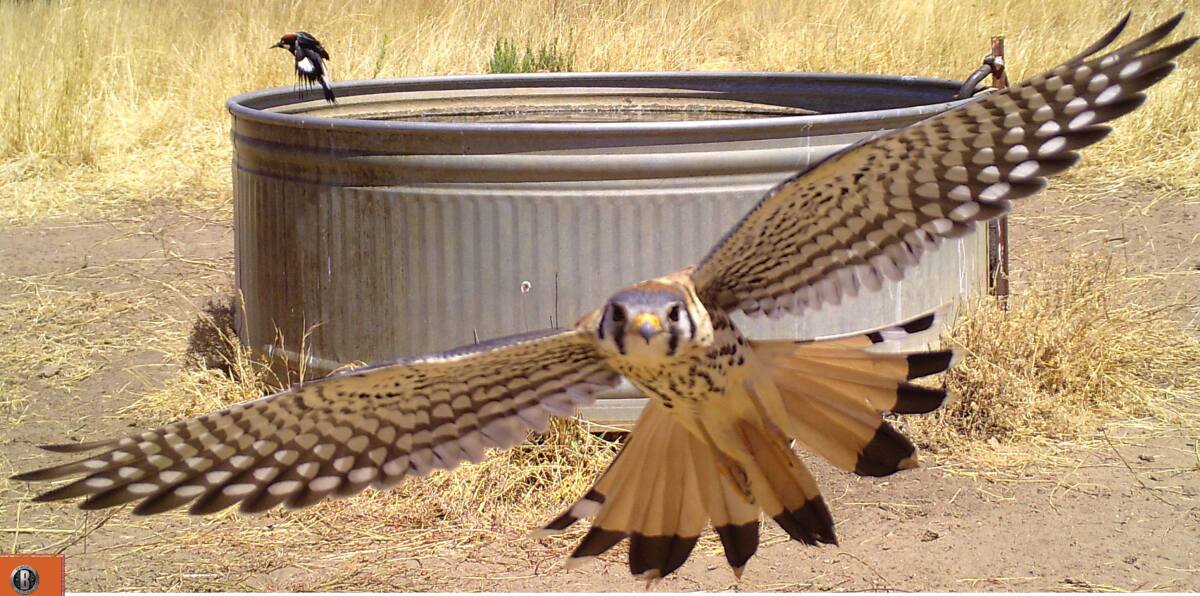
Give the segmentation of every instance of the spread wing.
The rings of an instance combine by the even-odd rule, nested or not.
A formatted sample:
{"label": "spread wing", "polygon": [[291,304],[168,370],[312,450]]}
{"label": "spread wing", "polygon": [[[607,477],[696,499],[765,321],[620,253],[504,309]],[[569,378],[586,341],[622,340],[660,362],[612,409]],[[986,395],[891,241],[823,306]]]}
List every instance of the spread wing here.
{"label": "spread wing", "polygon": [[69,477],[81,478],[34,499],[41,502],[83,496],[82,509],[97,509],[141,500],[134,513],[150,514],[192,503],[192,514],[210,513],[240,502],[243,512],[263,511],[281,503],[293,508],[308,506],[329,495],[349,497],[371,484],[383,489],[394,485],[410,474],[423,475],[435,468],[453,469],[461,460],[481,461],[487,447],[508,447],[525,439],[527,427],[543,431],[550,414],[570,415],[577,405],[591,403],[597,391],[615,386],[621,377],[601,362],[590,341],[576,331],[551,331],[507,337],[452,351],[354,370],[131,437],[85,444],[46,447],[57,452],[104,451],[85,459],[16,476],[17,480],[43,481]]}
{"label": "spread wing", "polygon": [[1077,162],[1077,150],[1101,140],[1110,130],[1099,125],[1134,110],[1145,100],[1141,91],[1163,79],[1175,66],[1170,61],[1193,45],[1195,37],[1142,54],[1172,31],[1183,16],[1178,15],[1145,35],[1108,54],[1088,60],[1118,37],[1129,16],[1097,43],[1063,65],[1003,91],[993,93],[903,129],[858,143],[775,187],[718,244],[697,267],[692,277],[705,305],[752,314],[797,313],[840,302],[843,296],[880,288],[883,278],[897,280],[944,238],[964,235],[974,230],[974,224],[1008,212],[1011,201],[1042,190],[1046,177],[1063,171]]}
{"label": "spread wing", "polygon": [[325,60],[329,60],[329,55],[322,45],[315,37],[308,33],[303,31],[296,32],[300,43],[297,45],[303,45],[311,49],[315,50],[318,55]]}

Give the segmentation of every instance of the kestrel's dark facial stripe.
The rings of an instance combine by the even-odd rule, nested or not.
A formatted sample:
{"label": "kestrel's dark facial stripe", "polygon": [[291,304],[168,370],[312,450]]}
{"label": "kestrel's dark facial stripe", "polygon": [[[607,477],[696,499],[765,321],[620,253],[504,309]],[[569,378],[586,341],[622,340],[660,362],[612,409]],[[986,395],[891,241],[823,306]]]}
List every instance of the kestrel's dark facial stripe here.
{"label": "kestrel's dark facial stripe", "polygon": [[597,332],[598,338],[602,340],[605,339],[606,334],[605,330],[611,309],[612,308],[610,304],[606,304],[603,309],[599,323]]}
{"label": "kestrel's dark facial stripe", "polygon": [[614,342],[618,348],[618,352],[623,355],[626,354],[625,339],[625,329],[627,322],[628,316],[624,307],[619,305],[612,304],[610,317],[615,329],[613,335]]}

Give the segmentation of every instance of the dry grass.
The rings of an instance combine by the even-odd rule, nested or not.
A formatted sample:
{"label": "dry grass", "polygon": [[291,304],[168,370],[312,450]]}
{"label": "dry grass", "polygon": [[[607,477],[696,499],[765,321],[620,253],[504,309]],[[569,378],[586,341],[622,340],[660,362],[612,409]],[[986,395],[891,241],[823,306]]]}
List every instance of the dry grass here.
{"label": "dry grass", "polygon": [[[959,399],[932,416],[906,419],[906,424],[921,442],[939,451],[956,453],[1000,450],[1009,464],[1023,464],[1047,454],[1037,445],[1058,446],[1094,441],[1105,424],[1114,421],[1151,421],[1172,426],[1197,426],[1200,409],[1200,339],[1168,315],[1170,305],[1149,306],[1142,298],[1155,280],[1131,275],[1093,257],[1074,257],[1062,267],[1047,268],[1012,296],[1007,310],[991,297],[977,301],[955,325],[949,341],[964,351],[965,359],[944,376],[947,386]],[[1024,453],[1026,457],[1014,459],[1013,453]]]}
{"label": "dry grass", "polygon": [[[377,0],[330,3],[153,2],[146,0],[69,1],[0,3],[0,36],[13,51],[0,55],[0,68],[10,83],[0,90],[0,219],[20,220],[82,212],[120,212],[154,200],[217,209],[229,200],[227,97],[253,89],[291,84],[293,77],[286,54],[265,49],[282,32],[303,28],[327,42],[336,79],[486,72],[498,36],[519,39],[536,46],[561,40],[578,70],[767,70],[887,73],[962,78],[976,66],[991,34],[1007,34],[1013,78],[1047,68],[1090,42],[1136,3],[1135,32],[1187,5],[1178,1],[1069,3],[1063,0],[1022,0],[981,8],[975,4],[908,0],[886,3],[864,0],[842,3],[733,0],[641,0],[602,2],[468,0],[389,3]],[[1157,87],[1139,116],[1122,121],[1112,139],[1091,150],[1077,179],[1108,184],[1151,180],[1167,194],[1200,190],[1200,81],[1195,51],[1183,58],[1181,71]],[[1195,32],[1194,19],[1182,29]]]}

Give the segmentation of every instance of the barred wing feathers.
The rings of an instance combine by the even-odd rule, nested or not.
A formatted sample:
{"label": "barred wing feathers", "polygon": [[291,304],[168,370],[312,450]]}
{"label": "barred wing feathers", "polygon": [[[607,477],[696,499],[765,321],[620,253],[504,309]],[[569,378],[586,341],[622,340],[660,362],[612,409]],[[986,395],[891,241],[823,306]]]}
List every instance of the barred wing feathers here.
{"label": "barred wing feathers", "polygon": [[576,331],[551,331],[512,336],[456,350],[358,369],[127,438],[83,444],[47,447],[53,452],[105,451],[85,459],[15,476],[17,480],[43,481],[78,476],[75,481],[41,495],[34,500],[49,501],[86,496],[80,508],[97,509],[140,501],[134,513],[151,514],[191,504],[191,514],[211,513],[240,502],[243,512],[261,512],[282,503],[291,508],[309,506],[327,496],[347,497],[371,485],[387,489],[409,475],[423,475],[436,468],[451,469],[463,460],[480,461],[488,447],[509,447],[525,439],[527,427],[543,431],[550,414],[570,415],[578,405],[591,403],[597,391],[615,386],[621,377],[601,362],[590,342]]}
{"label": "barred wing feathers", "polygon": [[1089,49],[1051,71],[910,126],[856,144],[775,187],[709,253],[692,274],[701,297],[710,308],[739,309],[750,315],[798,313],[841,302],[842,297],[879,289],[884,279],[897,280],[942,240],[973,232],[974,224],[1008,212],[1011,200],[1034,194],[1044,187],[1046,177],[1065,171],[1078,160],[1077,150],[1102,140],[1110,129],[1099,125],[1135,110],[1145,100],[1142,91],[1166,77],[1175,68],[1171,60],[1195,44],[1196,37],[1144,52],[1169,34],[1182,19],[1181,14],[1110,54],[1087,60],[1118,37],[1125,20]]}

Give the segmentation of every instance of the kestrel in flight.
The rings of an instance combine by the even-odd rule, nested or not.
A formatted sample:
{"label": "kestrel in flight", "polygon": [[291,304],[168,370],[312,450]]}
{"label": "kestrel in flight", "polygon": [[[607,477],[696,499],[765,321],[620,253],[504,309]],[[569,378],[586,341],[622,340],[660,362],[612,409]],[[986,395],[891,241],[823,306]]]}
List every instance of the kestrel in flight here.
{"label": "kestrel in flight", "polygon": [[1180,22],[1181,14],[1121,48],[1094,58],[1120,34],[1129,16],[1092,47],[1050,71],[914,124],[857,143],[774,187],[696,266],[622,289],[570,329],[541,331],[352,370],[215,412],[128,437],[46,449],[66,453],[97,452],[80,460],[15,476],[30,481],[78,478],[35,498],[39,502],[81,497],[83,510],[137,502],[135,514],[152,514],[188,505],[193,514],[208,514],[239,503],[243,512],[312,505],[328,496],[348,497],[371,485],[384,490],[411,476],[482,459],[487,448],[505,448],[524,440],[527,428],[543,431],[550,415],[567,415],[625,377],[650,399],[618,456],[590,491],[542,531],[560,532],[580,519],[591,518],[591,527],[569,561],[593,558],[628,537],[630,572],[646,580],[666,576],[683,564],[707,524],[719,534],[728,562],[738,575],[757,549],[761,511],[800,542],[836,544],[833,520],[816,483],[787,440],[847,471],[878,477],[916,466],[915,447],[880,416],[930,412],[944,403],[945,392],[907,382],[948,368],[951,351],[888,353],[870,348],[931,327],[935,313],[873,331],[801,341],[751,340],[739,332],[730,315],[804,315],[898,279],[941,241],[973,232],[976,223],[1007,213],[1011,201],[1040,191],[1047,177],[1072,167],[1080,149],[1104,139],[1108,122],[1141,106],[1144,90],[1170,74],[1174,58],[1195,44],[1196,37],[1154,49]]}

